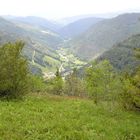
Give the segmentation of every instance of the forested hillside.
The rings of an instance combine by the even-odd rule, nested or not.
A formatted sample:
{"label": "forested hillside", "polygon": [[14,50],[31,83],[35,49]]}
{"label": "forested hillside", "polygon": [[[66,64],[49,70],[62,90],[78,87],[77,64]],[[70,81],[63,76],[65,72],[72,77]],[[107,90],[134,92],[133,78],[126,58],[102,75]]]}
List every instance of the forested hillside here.
{"label": "forested hillside", "polygon": [[33,26],[37,28],[39,28],[43,30],[52,30],[50,31],[55,32],[62,27],[62,25],[46,19],[44,18],[33,16],[20,17],[12,16],[3,16],[5,19],[6,17],[6,19],[18,24],[24,24],[22,23]]}
{"label": "forested hillside", "polygon": [[131,72],[135,69],[140,65],[140,60],[136,59],[136,54],[135,56],[136,50],[134,49],[140,49],[140,34],[139,34],[128,38],[128,39],[118,44],[113,46],[113,48],[106,52],[102,55],[100,56],[99,60],[103,60],[105,59],[109,60],[114,67],[120,70],[122,70],[131,71]]}
{"label": "forested hillside", "polygon": [[[30,63],[30,67],[31,71],[35,74],[41,74],[48,75],[47,73],[51,72],[55,72],[57,67],[58,67],[64,72],[68,70],[69,72],[73,67],[78,66],[82,66],[85,62],[83,63],[79,58],[75,56],[70,52],[68,52],[65,48],[63,49],[63,42],[65,41],[63,37],[57,33],[58,28],[60,28],[60,24],[55,24],[45,19],[36,17],[17,17],[5,16],[6,20],[3,18],[0,19],[1,20],[0,25],[0,43],[1,45],[7,42],[14,42],[17,40],[21,40],[25,43],[25,47],[23,51],[23,53],[28,59]],[[61,47],[62,49],[63,51],[61,51]]]}
{"label": "forested hillside", "polygon": [[[104,53],[101,59],[106,58],[110,60],[113,65],[119,69],[132,68],[138,64],[138,60],[135,61],[135,58],[132,57],[132,52],[130,48],[137,48],[139,46],[135,46],[135,42],[139,43],[139,39],[135,40],[130,38],[122,43],[119,43],[120,42],[134,34],[140,33],[140,14],[126,14],[110,19],[106,19],[102,20],[101,18],[86,18],[78,20],[63,27],[59,24],[55,24],[45,19],[36,17],[4,17],[8,20],[1,18],[0,21],[0,41],[1,45],[9,41],[23,40],[25,43],[25,47],[23,51],[25,56],[27,57],[30,63],[30,67],[32,72],[36,74],[40,74],[45,72],[54,72],[58,66],[63,72],[71,71],[75,66],[77,67],[85,65],[87,63],[80,61],[79,57],[82,59],[91,60],[96,58],[106,51],[109,50],[108,52]],[[74,37],[71,41],[64,40],[71,36]],[[81,33],[79,37],[75,37],[74,36]],[[84,33],[82,33],[85,29],[89,29]],[[129,42],[129,44],[125,44],[124,48],[124,42]],[[59,34],[57,32],[59,28]],[[137,35],[135,38],[139,38]],[[120,44],[114,45],[118,43]],[[114,46],[112,50],[112,46]],[[115,55],[113,55],[115,51]]]}
{"label": "forested hillside", "polygon": [[115,44],[120,42],[126,39],[132,35],[140,33],[140,14],[139,14],[133,13],[135,14],[126,14],[120,15],[117,17],[110,19],[106,19],[94,25],[84,33],[78,37],[73,39],[69,43],[72,49],[75,54],[82,58],[89,59],[91,59],[99,55],[105,51],[109,49]]}
{"label": "forested hillside", "polygon": [[101,18],[89,17],[88,18],[84,18],[77,20],[76,21],[69,24],[63,27],[58,30],[59,33],[66,38],[73,38],[83,33],[90,28],[90,27],[104,19]]}
{"label": "forested hillside", "polygon": [[[52,70],[55,67],[59,66],[60,64],[59,56],[55,50],[56,50],[58,44],[62,42],[63,40],[58,34],[54,33],[49,30],[44,30],[32,25],[23,23],[15,23],[11,21],[6,20],[2,18],[0,18],[0,43],[1,45],[7,42],[14,42],[17,40],[23,40],[21,41],[25,42],[25,47],[23,51],[25,56],[27,57],[30,62],[31,66],[32,72],[36,72],[35,73],[39,71],[41,72],[41,69],[45,68],[47,65],[47,69],[53,67]],[[48,61],[46,61],[44,60],[46,56],[51,58],[53,62],[54,61],[58,61],[58,62],[55,66],[51,66]]]}

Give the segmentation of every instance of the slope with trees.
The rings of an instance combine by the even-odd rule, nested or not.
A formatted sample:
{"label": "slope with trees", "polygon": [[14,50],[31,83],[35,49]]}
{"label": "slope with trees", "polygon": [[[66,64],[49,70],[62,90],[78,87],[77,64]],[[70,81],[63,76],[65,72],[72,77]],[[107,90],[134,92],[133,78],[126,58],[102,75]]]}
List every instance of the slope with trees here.
{"label": "slope with trees", "polygon": [[117,17],[110,19],[106,19],[94,25],[84,33],[73,39],[74,40],[69,41],[69,45],[75,54],[77,54],[79,57],[87,59],[91,59],[109,49],[115,44],[120,42],[121,41],[122,41],[133,35],[140,33],[140,14],[138,13],[134,13],[130,14],[126,14],[120,15]]}
{"label": "slope with trees", "polygon": [[75,21],[67,25],[66,25],[58,30],[59,33],[66,38],[75,38],[73,37],[77,36],[81,34],[90,28],[90,27],[104,19],[101,18],[89,17],[87,18],[83,18]]}
{"label": "slope with trees", "polygon": [[[55,50],[56,50],[57,46],[63,39],[58,35],[54,34],[50,34],[48,30],[45,31],[47,32],[41,32],[41,30],[33,26],[25,24],[16,24],[10,21],[0,18],[0,43],[1,45],[7,42],[14,42],[17,40],[23,40],[25,43],[25,47],[23,50],[23,54],[27,57],[30,62],[31,68],[35,69],[32,71],[40,71],[47,66],[48,70],[50,68],[49,64],[44,61],[44,57],[46,56],[51,57],[54,61],[56,60],[60,61],[59,58],[59,56]],[[35,62],[33,65],[32,61],[34,52],[36,52],[33,61]]]}
{"label": "slope with trees", "polygon": [[108,51],[104,53],[99,58],[99,60],[103,60],[106,59],[110,61],[114,68],[115,67],[117,69],[123,71],[121,70],[125,70],[131,72],[133,72],[140,64],[140,62],[137,58],[136,60],[135,53],[135,49],[140,49],[140,34],[136,35],[135,35],[131,37],[130,37],[124,41],[118,44],[113,46],[113,48]]}

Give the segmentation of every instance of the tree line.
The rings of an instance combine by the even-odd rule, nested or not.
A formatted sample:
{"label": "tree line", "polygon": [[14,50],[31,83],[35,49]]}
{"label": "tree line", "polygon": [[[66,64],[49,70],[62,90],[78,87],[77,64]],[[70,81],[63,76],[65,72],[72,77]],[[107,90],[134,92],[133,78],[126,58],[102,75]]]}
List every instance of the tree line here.
{"label": "tree line", "polygon": [[[74,96],[90,98],[94,101],[95,104],[99,104],[103,102],[109,103],[113,104],[113,106],[117,104],[122,107],[126,109],[136,109],[140,110],[140,68],[138,67],[134,72],[130,74],[126,72],[116,72],[110,62],[106,60],[99,62],[93,62],[90,67],[86,68],[84,74],[81,76],[79,76],[79,72],[76,68],[67,76],[63,79],[58,69],[56,70],[56,74],[55,78],[49,80],[45,80],[38,76],[32,75],[29,69],[29,64],[26,58],[22,55],[22,51],[24,46],[24,43],[20,41],[13,43],[8,43],[0,47],[0,96],[2,99],[21,98],[26,94],[30,92],[40,92],[53,94],[58,95]],[[135,50],[137,59],[140,59],[140,50]]]}

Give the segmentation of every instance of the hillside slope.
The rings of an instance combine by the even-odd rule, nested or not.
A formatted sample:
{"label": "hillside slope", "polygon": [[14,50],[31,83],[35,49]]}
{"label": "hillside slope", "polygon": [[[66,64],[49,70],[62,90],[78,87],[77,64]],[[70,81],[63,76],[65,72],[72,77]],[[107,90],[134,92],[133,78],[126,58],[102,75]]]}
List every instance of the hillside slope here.
{"label": "hillside slope", "polygon": [[120,70],[123,70],[132,71],[139,66],[140,66],[140,60],[136,59],[135,52],[135,50],[133,49],[140,48],[140,34],[136,35],[135,35],[118,44],[113,46],[113,48],[112,48],[108,51],[102,54],[104,55],[100,56],[99,60],[101,60],[105,59],[109,60],[114,67]]}
{"label": "hillside slope", "polygon": [[109,19],[104,20],[94,25],[87,31],[81,35],[74,39],[69,42],[70,45],[73,52],[82,58],[89,59],[91,59],[96,56],[94,55],[100,54],[105,51],[109,49],[115,44],[128,38],[129,36],[140,33],[140,14],[136,13],[132,14],[127,14],[121,15],[115,18]]}
{"label": "hillside slope", "polygon": [[29,60],[30,66],[31,71],[36,74],[40,74],[43,73],[44,75],[48,75],[48,73],[53,72],[55,72],[57,67],[61,69],[60,71],[66,72],[69,71],[75,67],[80,67],[82,66],[86,63],[81,61],[76,57],[65,49],[60,50],[62,46],[59,44],[62,44],[64,40],[60,35],[56,33],[51,31],[52,30],[43,29],[40,27],[36,27],[34,24],[32,25],[28,23],[22,22],[16,22],[12,20],[6,20],[2,18],[0,20],[0,43],[1,45],[10,41],[13,42],[17,40],[23,40],[25,43],[25,47],[23,51],[23,53],[27,58]]}
{"label": "hillside slope", "polygon": [[[2,18],[0,18],[0,43],[1,45],[7,42],[14,42],[18,40],[21,40],[25,42],[24,54],[28,59],[29,60],[31,65],[34,65],[34,68],[39,68],[39,69],[52,67],[44,59],[45,56],[49,56],[50,57],[55,61],[55,60],[59,61],[58,58],[59,56],[55,50],[56,50],[57,46],[63,39],[58,35],[48,30],[41,30],[33,26],[25,24],[16,24],[12,22],[6,20]],[[34,51],[35,52],[35,56],[34,53]],[[57,65],[53,66],[56,67],[56,66]],[[33,56],[34,55],[34,58]]]}
{"label": "hillside slope", "polygon": [[136,139],[140,139],[140,127],[139,114],[132,111],[126,111],[128,112],[120,111],[113,111],[109,109],[111,108],[106,109],[106,103],[103,109],[103,105],[95,105],[92,101],[85,99],[67,98],[55,96],[49,97],[44,92],[44,96],[40,94],[35,96],[35,92],[33,96],[26,97],[25,101],[1,101],[0,104],[0,127],[0,138],[3,140],[34,140],[65,140],[113,140]]}
{"label": "hillside slope", "polygon": [[46,19],[44,18],[33,16],[22,17],[8,16],[3,16],[5,19],[6,17],[6,19],[19,24],[22,23],[26,24],[39,28],[43,30],[52,30],[50,31],[55,32],[62,27],[62,25]]}
{"label": "hillside slope", "polygon": [[58,31],[62,36],[71,38],[76,36],[79,35],[84,32],[93,25],[97,23],[102,20],[103,20],[102,18],[88,17],[89,18],[85,18],[77,20],[76,21],[69,24],[65,26],[59,30]]}

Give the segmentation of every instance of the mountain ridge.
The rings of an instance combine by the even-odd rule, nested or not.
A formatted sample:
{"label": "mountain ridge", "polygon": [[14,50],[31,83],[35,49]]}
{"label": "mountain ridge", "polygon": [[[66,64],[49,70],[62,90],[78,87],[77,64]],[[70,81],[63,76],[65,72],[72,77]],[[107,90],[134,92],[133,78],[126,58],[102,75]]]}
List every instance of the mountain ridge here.
{"label": "mountain ridge", "polygon": [[109,50],[103,53],[98,59],[100,61],[105,60],[105,59],[110,61],[110,62],[113,66],[115,68],[121,71],[126,70],[124,71],[132,72],[136,69],[137,69],[140,64],[140,60],[137,59],[135,54],[135,52],[136,54],[135,49],[140,49],[140,34],[136,34],[138,35],[134,35],[123,41],[115,45]]}
{"label": "mountain ridge", "polygon": [[87,17],[89,18],[83,18],[75,21],[59,29],[58,31],[62,36],[70,38],[72,37],[72,38],[81,34],[90,28],[90,27],[104,19],[100,18],[92,17]]}
{"label": "mountain ridge", "polygon": [[81,35],[70,41],[69,42],[69,46],[71,46],[71,50],[78,56],[85,59],[92,59],[95,55],[100,54],[109,49],[115,44],[118,43],[123,40],[127,39],[129,36],[140,33],[140,13],[133,13],[131,14],[126,14],[120,15],[114,18],[110,19],[106,19],[94,25],[87,31]]}

